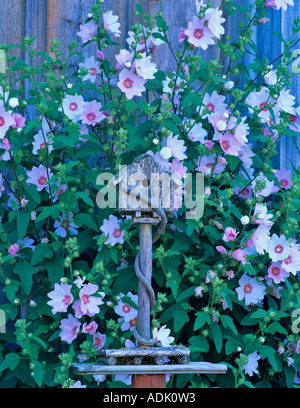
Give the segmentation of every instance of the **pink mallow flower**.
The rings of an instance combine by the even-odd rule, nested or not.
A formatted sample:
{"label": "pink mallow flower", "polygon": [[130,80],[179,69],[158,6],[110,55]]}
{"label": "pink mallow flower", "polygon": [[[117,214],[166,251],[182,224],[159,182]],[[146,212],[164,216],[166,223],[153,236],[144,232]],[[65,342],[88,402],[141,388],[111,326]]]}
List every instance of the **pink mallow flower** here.
{"label": "pink mallow flower", "polygon": [[12,244],[8,250],[9,254],[14,257],[18,256],[17,252],[18,252],[20,248],[19,247],[17,243],[13,243],[15,244]]}
{"label": "pink mallow flower", "polygon": [[227,154],[231,156],[235,156],[237,157],[241,151],[243,146],[243,144],[239,142],[235,136],[229,131],[222,134],[220,136],[220,145],[223,151]]}
{"label": "pink mallow flower", "polygon": [[70,314],[68,314],[68,318],[63,319],[61,320],[60,329],[62,330],[59,335],[63,341],[65,341],[69,344],[71,344],[74,339],[76,339],[77,336],[80,330],[80,324],[79,320]]}
{"label": "pink mallow flower", "polygon": [[108,33],[112,34],[117,37],[119,37],[121,33],[120,29],[119,31],[120,23],[118,22],[118,18],[120,18],[116,15],[113,15],[113,13],[111,10],[106,12],[103,15],[103,24]]}
{"label": "pink mallow flower", "polygon": [[66,312],[69,305],[73,303],[74,298],[71,292],[71,290],[72,286],[65,283],[60,284],[56,283],[54,285],[54,290],[50,292],[47,295],[51,300],[46,303],[52,307],[52,313],[54,314],[62,312]]}
{"label": "pink mallow flower", "polygon": [[273,222],[269,220],[271,219],[269,218],[273,218],[273,215],[267,213],[268,209],[267,208],[264,204],[258,203],[256,203],[253,216],[252,217],[252,221],[256,224],[262,224],[269,225],[273,225]]}
{"label": "pink mallow flower", "polygon": [[284,258],[281,265],[286,271],[295,275],[300,271],[300,245],[296,244],[292,242],[291,244],[291,248],[289,254],[286,258]]}
{"label": "pink mallow flower", "polygon": [[15,125],[15,121],[12,116],[11,113],[13,111],[5,111],[5,108],[1,106],[0,107],[0,139],[3,139],[5,136],[10,126],[12,126],[11,127]]}
{"label": "pink mallow flower", "polygon": [[213,34],[210,30],[211,29],[207,28],[206,22],[204,19],[200,19],[196,16],[194,16],[192,22],[188,22],[188,29],[185,30],[184,33],[188,38],[188,42],[194,46],[198,48],[199,47],[205,50],[208,48],[208,45],[212,45],[216,42],[213,39],[214,35]]}
{"label": "pink mallow flower", "polygon": [[82,121],[82,124],[91,125],[93,126],[98,123],[102,121],[105,117],[104,113],[101,111],[102,105],[101,103],[95,100],[93,101],[84,103],[84,110],[80,117]]}
{"label": "pink mallow flower", "polygon": [[27,172],[28,180],[27,178],[27,183],[34,184],[37,186],[37,191],[41,191],[44,189],[49,192],[49,185],[45,185],[52,176],[53,175],[50,170],[47,170],[42,164],[38,167],[33,166],[32,170]]}
{"label": "pink mallow flower", "polygon": [[106,339],[106,335],[101,334],[98,332],[97,332],[93,334],[93,344],[96,349],[97,350],[98,350],[104,347]]}
{"label": "pink mallow flower", "polygon": [[239,283],[239,287],[235,289],[238,295],[238,300],[240,301],[244,299],[245,305],[247,306],[251,304],[256,304],[260,302],[264,297],[266,292],[265,290],[265,286],[263,283],[259,282],[254,278],[250,277],[245,274],[240,278]]}
{"label": "pink mallow flower", "polygon": [[[117,313],[120,317],[121,315],[121,320],[125,320],[125,322],[129,322],[137,317],[137,308],[135,308],[128,303],[122,300],[125,296],[123,293],[120,293],[120,299],[118,303],[114,308],[115,313]],[[127,297],[130,298],[131,302],[129,302],[137,305],[138,301],[138,296],[133,294],[129,291],[126,296]]]}
{"label": "pink mallow flower", "polygon": [[62,102],[64,114],[71,120],[77,122],[79,118],[79,117],[84,111],[84,101],[82,96],[80,95],[77,94],[73,95],[66,95]]}
{"label": "pink mallow flower", "polygon": [[281,262],[272,262],[272,263],[268,269],[268,278],[271,278],[275,284],[276,283],[284,282],[285,280],[284,278],[289,276],[289,272],[285,271],[281,266]]}
{"label": "pink mallow flower", "polygon": [[103,233],[102,235],[106,236],[107,240],[105,241],[105,245],[111,244],[113,246],[116,244],[123,244],[124,242],[124,237],[125,231],[120,231],[120,222],[116,216],[111,215],[110,214],[109,219],[110,220],[104,219],[103,224],[100,229]]}
{"label": "pink mallow flower", "polygon": [[234,251],[233,251],[231,255],[233,258],[239,261],[244,265],[246,264],[246,260],[247,256],[246,252],[242,249],[238,249]]}
{"label": "pink mallow flower", "polygon": [[220,163],[219,156],[216,159],[216,154],[212,154],[208,156],[207,155],[199,156],[196,171],[209,175],[213,172],[213,174],[222,173],[225,169],[225,163]]}
{"label": "pink mallow flower", "polygon": [[[215,89],[210,96],[208,93],[205,93],[200,111],[201,116],[202,115],[203,119],[207,118],[211,122],[210,116],[214,113],[218,114],[222,114],[226,111],[227,107],[227,104],[225,103],[225,99],[224,95],[219,95]],[[204,110],[206,110],[206,113],[203,113]]]}
{"label": "pink mallow flower", "polygon": [[264,7],[271,7],[278,10],[282,8],[282,9],[286,11],[287,9],[287,5],[294,6],[294,1],[292,0],[266,0]]}
{"label": "pink mallow flower", "polygon": [[82,333],[90,334],[93,335],[96,331],[98,327],[98,324],[94,321],[92,321],[92,322],[88,324],[86,323],[83,324],[82,329]]}
{"label": "pink mallow flower", "polygon": [[55,233],[57,233],[60,237],[65,238],[67,235],[67,229],[71,235],[77,235],[78,233],[77,229],[78,227],[73,221],[73,214],[70,210],[69,215],[67,220],[67,214],[63,213],[59,220],[55,220],[54,227],[55,229],[56,227]]}
{"label": "pink mallow flower", "polygon": [[225,242],[234,241],[238,234],[238,232],[234,229],[231,227],[227,227],[224,234],[223,239]]}
{"label": "pink mallow flower", "polygon": [[119,81],[117,84],[121,91],[125,93],[127,99],[131,100],[134,96],[141,96],[144,91],[146,90],[144,86],[146,82],[146,80],[140,76],[135,73],[135,69],[133,66],[130,70],[125,68],[122,69],[119,75]]}
{"label": "pink mallow flower", "polygon": [[184,42],[184,41],[186,37],[185,33],[185,29],[181,27],[180,30],[179,35],[178,33],[177,38],[179,43]]}
{"label": "pink mallow flower", "polygon": [[284,169],[280,169],[275,172],[275,175],[279,181],[281,188],[286,189],[290,189],[292,185],[292,175],[291,171]]}
{"label": "pink mallow flower", "polygon": [[90,283],[87,283],[89,284],[83,286],[79,293],[79,297],[81,302],[80,305],[81,311],[85,314],[89,313],[89,317],[99,313],[101,309],[97,306],[103,304],[102,298],[95,296],[90,296],[93,295],[98,289],[98,285],[94,285]]}
{"label": "pink mallow flower", "polygon": [[13,115],[14,125],[12,125],[12,128],[15,129],[21,129],[25,127],[25,116],[24,118],[21,114],[15,113]]}
{"label": "pink mallow flower", "polygon": [[273,234],[269,242],[268,241],[268,246],[266,249],[269,255],[273,262],[281,261],[288,257],[290,253],[291,248],[290,244],[282,233],[279,237],[275,234]]}
{"label": "pink mallow flower", "polygon": [[82,79],[83,81],[87,81],[89,80],[92,82],[90,83],[95,83],[97,74],[100,72],[100,62],[96,60],[94,56],[92,56],[90,57],[85,59],[84,63],[79,63],[79,72],[80,72],[82,68],[86,69],[89,71],[88,72]]}
{"label": "pink mallow flower", "polygon": [[164,155],[161,154],[163,158],[168,160],[171,157],[173,157],[179,161],[183,160],[187,158],[185,151],[188,149],[185,145],[183,140],[179,140],[177,135],[175,136],[174,137],[172,133],[170,135],[163,139],[162,144],[164,147],[162,150],[164,149]]}
{"label": "pink mallow flower", "polygon": [[227,250],[222,246],[216,246],[216,250],[220,253],[223,254],[227,254]]}
{"label": "pink mallow flower", "polygon": [[94,20],[90,20],[89,22],[85,24],[82,24],[78,27],[80,27],[80,31],[76,33],[81,39],[83,43],[84,44],[92,40],[93,36],[97,35],[98,29],[98,27]]}

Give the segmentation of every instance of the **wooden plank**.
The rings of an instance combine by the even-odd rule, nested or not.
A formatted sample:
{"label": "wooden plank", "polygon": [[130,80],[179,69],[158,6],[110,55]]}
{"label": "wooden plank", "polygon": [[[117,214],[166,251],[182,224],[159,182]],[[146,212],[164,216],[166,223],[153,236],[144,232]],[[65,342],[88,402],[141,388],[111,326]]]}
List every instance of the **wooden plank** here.
{"label": "wooden plank", "polygon": [[[0,8],[1,12],[0,25],[0,44],[5,43],[10,45],[13,44],[22,44],[25,33],[25,0],[0,0]],[[20,58],[24,58],[24,51],[17,48],[15,48],[8,54],[15,57]]]}
{"label": "wooden plank", "polygon": [[186,374],[190,373],[199,374],[224,374],[227,370],[227,366],[224,364],[217,364],[206,362],[191,362],[188,364],[182,364],[184,365],[176,364],[154,365],[113,365],[115,366],[85,363],[74,363],[73,367],[78,375],[85,375],[90,374],[94,375],[101,374],[105,375],[114,374],[143,374],[147,375],[154,374]]}
{"label": "wooden plank", "polygon": [[[297,139],[297,149],[294,142],[289,136],[284,136],[281,141],[280,146],[280,157],[279,168],[292,169],[291,161],[295,167],[298,168],[300,164],[300,155],[298,152],[300,149],[300,141],[298,135]],[[300,5],[299,1],[295,1],[293,7],[288,6],[287,12],[282,11],[281,24],[280,33],[281,31],[285,40],[291,37],[292,31],[292,26],[295,19],[300,16]],[[292,77],[293,85],[290,89],[292,94],[296,97],[296,100],[299,105],[300,101],[300,79],[299,74]],[[299,49],[299,44],[293,49]]]}
{"label": "wooden plank", "polygon": [[[46,36],[47,32],[46,28],[47,22],[47,0],[32,0],[26,1],[25,18],[25,36],[32,37],[37,36],[32,45],[32,48],[38,51],[46,52]],[[33,120],[36,116],[37,112],[33,106],[27,106],[28,117],[29,120]],[[34,66],[38,67],[43,61],[43,57],[35,56],[33,60]],[[28,80],[25,80],[25,94],[26,98],[29,97],[29,89],[32,87]],[[30,58],[28,54],[25,54],[25,62],[30,65]],[[41,80],[42,75],[38,74],[36,78],[37,81]]]}
{"label": "wooden plank", "polygon": [[[79,45],[78,51],[82,53],[84,57],[89,57],[96,54],[97,47],[95,43],[90,43],[83,47],[80,39],[77,35],[80,24],[84,24],[91,9],[95,4],[95,0],[86,0],[83,2],[80,0],[47,0],[47,50],[49,53],[51,41],[57,40],[61,41],[61,45],[62,51],[67,51],[67,47],[72,40],[78,41]],[[113,14],[117,14],[121,23],[121,28],[122,33],[120,37],[112,37],[114,41],[118,42],[125,46],[125,32],[124,32],[126,17],[126,1],[118,2],[112,0],[103,2],[103,11],[112,10]],[[70,73],[78,70],[79,57],[75,56],[72,58],[69,70]],[[108,58],[114,65],[116,61],[115,62],[114,52],[112,56],[111,48],[109,48],[109,53],[104,53],[106,58]],[[118,50],[119,46],[115,48]]]}

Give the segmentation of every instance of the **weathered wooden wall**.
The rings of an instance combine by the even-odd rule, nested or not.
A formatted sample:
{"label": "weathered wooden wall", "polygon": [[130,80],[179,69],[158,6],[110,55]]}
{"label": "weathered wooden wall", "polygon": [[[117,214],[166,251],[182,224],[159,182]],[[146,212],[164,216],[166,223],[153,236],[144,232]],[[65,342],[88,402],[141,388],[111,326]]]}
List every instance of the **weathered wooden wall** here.
{"label": "weathered wooden wall", "polygon": [[[49,47],[52,40],[60,40],[63,49],[67,46],[72,39],[79,40],[76,34],[91,8],[95,4],[95,0],[0,0],[0,43],[20,44],[24,36],[37,36],[34,45],[40,51],[49,51]],[[295,1],[295,7],[288,7],[288,11],[278,11],[268,10],[271,20],[266,24],[260,24],[253,35],[260,54],[267,56],[270,62],[276,58],[282,51],[282,45],[277,37],[273,35],[272,31],[281,32],[284,38],[288,38],[291,32],[292,23],[296,17],[300,15],[300,1]],[[177,36],[180,27],[187,27],[187,23],[195,13],[195,0],[162,0],[164,16],[169,26],[169,39],[171,44],[175,49],[178,47]],[[126,33],[137,20],[134,14],[136,0],[105,0],[104,5],[106,10],[113,10],[114,14],[118,14],[121,25],[122,36],[117,40],[125,47],[126,43]],[[298,163],[300,158],[291,139],[285,138],[280,147],[280,155],[278,159],[278,166],[290,168],[290,160],[294,163]],[[156,50],[155,60],[161,68],[170,71],[174,68],[174,60],[170,52],[166,52],[166,47],[161,47]],[[234,19],[227,18],[226,25],[226,33],[235,39],[238,32],[238,24],[243,18],[243,13],[239,13]],[[156,14],[160,7],[160,0],[142,0],[144,11]],[[299,78],[295,77],[292,90],[300,103],[300,93]],[[201,55],[208,60],[217,56],[215,47],[211,47],[206,51]],[[96,50],[90,44],[82,49],[83,56],[91,55]],[[236,0],[236,4],[247,5],[254,0]],[[78,61],[75,57],[72,61],[71,71],[77,66]],[[222,0],[213,0],[213,5],[219,5]],[[21,50],[16,50],[16,55],[23,57]],[[245,62],[250,62],[249,57]]]}

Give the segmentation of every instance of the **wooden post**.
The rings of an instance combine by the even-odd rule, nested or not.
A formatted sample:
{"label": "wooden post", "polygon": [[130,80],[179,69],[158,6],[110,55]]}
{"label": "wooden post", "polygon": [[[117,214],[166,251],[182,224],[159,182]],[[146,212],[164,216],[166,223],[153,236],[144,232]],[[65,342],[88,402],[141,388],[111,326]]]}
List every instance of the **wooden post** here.
{"label": "wooden post", "polygon": [[131,384],[132,388],[166,388],[166,378],[165,374],[156,374],[152,375],[132,375],[132,382]]}
{"label": "wooden post", "polygon": [[[139,226],[140,252],[140,265],[141,271],[144,276],[151,285],[152,277],[152,223],[140,223]],[[150,324],[150,303],[149,296],[146,289],[143,284],[139,281],[138,294],[138,310],[137,327],[137,331],[145,338],[151,339]]]}
{"label": "wooden post", "polygon": [[[142,273],[151,285],[152,275],[152,222],[144,223],[140,222],[139,227],[140,253],[140,268]],[[138,307],[137,330],[141,336],[147,339],[151,339],[151,321],[150,312],[151,312],[149,296],[146,289],[143,284],[139,281],[138,294]],[[132,375],[132,388],[166,388],[166,376],[163,374],[156,375],[150,374],[152,375]],[[157,222],[154,218],[153,222]],[[138,346],[142,346],[139,343]]]}

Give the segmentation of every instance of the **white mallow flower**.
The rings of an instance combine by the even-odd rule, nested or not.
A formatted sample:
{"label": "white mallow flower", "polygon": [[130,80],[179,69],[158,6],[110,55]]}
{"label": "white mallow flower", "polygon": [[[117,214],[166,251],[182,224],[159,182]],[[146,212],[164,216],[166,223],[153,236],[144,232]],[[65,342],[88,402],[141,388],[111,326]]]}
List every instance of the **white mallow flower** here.
{"label": "white mallow flower", "polygon": [[170,334],[170,329],[166,328],[166,324],[159,329],[159,330],[155,327],[152,332],[153,338],[161,342],[163,348],[164,347],[169,347],[174,340],[175,340],[174,337],[169,336]]}
{"label": "white mallow flower", "polygon": [[84,111],[84,100],[82,96],[77,94],[73,95],[66,95],[62,102],[64,114],[71,120],[74,121],[78,121],[79,117]]}
{"label": "white mallow flower", "polygon": [[8,102],[9,106],[12,108],[18,107],[19,105],[19,100],[17,98],[13,97],[14,98],[10,98]]}
{"label": "white mallow flower", "polygon": [[207,26],[214,36],[220,39],[220,36],[224,34],[225,30],[223,26],[221,25],[225,22],[225,18],[221,17],[223,13],[222,9],[220,11],[218,7],[216,8],[210,8],[205,10],[205,14],[204,18],[207,22]]}
{"label": "white mallow flower", "polygon": [[143,53],[142,58],[136,59],[134,63],[136,72],[138,75],[147,80],[148,79],[155,79],[154,75],[157,71],[156,64],[150,61],[151,57],[149,56],[145,56],[147,55]]}
{"label": "white mallow flower", "polygon": [[113,15],[113,12],[110,10],[103,14],[103,19],[104,27],[108,32],[108,33],[112,34],[117,37],[120,37],[121,31],[119,30],[120,26],[120,22],[119,24],[118,19],[119,18],[117,15]]}
{"label": "white mallow flower", "polygon": [[241,218],[240,220],[243,225],[247,225],[249,222],[250,221],[248,216],[246,215],[242,217]]}
{"label": "white mallow flower", "polygon": [[195,121],[194,120],[192,124],[191,122],[191,127],[189,131],[188,132],[188,138],[194,142],[199,142],[203,143],[205,142],[205,138],[207,135],[208,134],[206,130],[203,128],[201,123],[195,124],[194,125]]}
{"label": "white mallow flower", "polygon": [[268,246],[266,249],[269,255],[273,262],[275,262],[282,261],[288,257],[291,249],[291,245],[282,233],[279,237],[275,234],[273,234],[269,242],[268,241]]}
{"label": "white mallow flower", "polygon": [[167,147],[163,147],[160,151],[160,155],[163,159],[167,160],[171,158],[172,154],[172,152],[171,148]]}
{"label": "white mallow flower", "polygon": [[271,70],[265,74],[264,77],[264,81],[269,85],[276,85],[277,81],[277,70],[272,70],[273,66],[272,65],[268,67]]}
{"label": "white mallow flower", "polygon": [[291,68],[293,73],[298,74],[300,73],[300,49],[295,49],[292,54],[292,58],[296,58],[295,59],[292,64]]}
{"label": "white mallow flower", "polygon": [[227,81],[224,85],[224,88],[227,90],[229,90],[233,88],[235,84],[234,82],[230,80],[231,81]]}
{"label": "white mallow flower", "polygon": [[218,122],[217,120],[216,126],[217,130],[222,132],[223,131],[226,129],[227,125],[225,121],[221,120],[219,120]]}
{"label": "white mallow flower", "polygon": [[244,299],[244,301],[246,306],[259,303],[264,297],[266,292],[265,287],[265,286],[262,282],[258,282],[256,279],[251,277],[245,274],[240,278],[239,283],[239,287],[234,290],[237,292],[239,302],[240,301]]}
{"label": "white mallow flower", "polygon": [[84,282],[86,278],[83,275],[82,279],[79,275],[76,280],[75,279],[73,283],[80,289],[83,285]]}
{"label": "white mallow flower", "polygon": [[253,373],[259,374],[258,373],[257,369],[258,367],[258,360],[262,357],[256,352],[258,351],[256,351],[246,356],[247,360],[247,362],[243,367],[245,374],[247,374],[252,377]]}
{"label": "white mallow flower", "polygon": [[294,114],[294,110],[295,98],[293,95],[291,95],[289,90],[283,89],[282,89],[279,94],[279,96],[276,102],[276,108],[282,111],[290,114]]}

